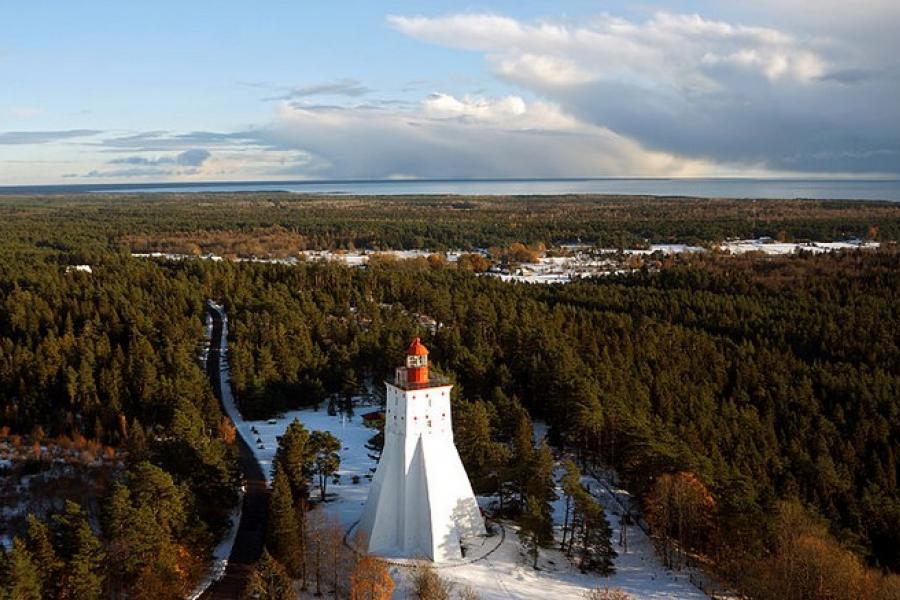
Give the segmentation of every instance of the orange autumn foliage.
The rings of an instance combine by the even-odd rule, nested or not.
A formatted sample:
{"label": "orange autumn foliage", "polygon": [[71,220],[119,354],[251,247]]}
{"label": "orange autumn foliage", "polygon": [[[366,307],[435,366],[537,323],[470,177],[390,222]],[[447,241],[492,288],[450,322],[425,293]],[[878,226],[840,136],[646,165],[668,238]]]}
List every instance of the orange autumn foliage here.
{"label": "orange autumn foliage", "polygon": [[228,417],[223,416],[218,427],[218,436],[224,443],[230,445],[234,443],[236,439],[236,428]]}
{"label": "orange autumn foliage", "polygon": [[387,570],[387,563],[379,558],[367,555],[359,561],[351,576],[351,591],[350,596],[351,600],[388,600],[392,595],[395,585]]}
{"label": "orange autumn foliage", "polygon": [[[677,564],[684,558],[683,553],[688,550],[708,552],[713,542],[715,502],[708,489],[696,475],[690,472],[683,471],[673,474],[664,474],[656,480],[646,500],[646,517],[657,540],[662,542],[664,559],[668,564]],[[672,542],[677,543],[677,548],[672,548]]]}

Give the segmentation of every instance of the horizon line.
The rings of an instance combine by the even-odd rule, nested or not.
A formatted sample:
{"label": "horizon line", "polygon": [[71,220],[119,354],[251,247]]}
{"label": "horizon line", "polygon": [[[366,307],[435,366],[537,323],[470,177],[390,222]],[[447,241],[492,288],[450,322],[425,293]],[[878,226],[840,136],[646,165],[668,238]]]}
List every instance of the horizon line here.
{"label": "horizon line", "polygon": [[18,192],[64,190],[143,190],[157,188],[245,186],[309,185],[400,184],[431,183],[518,183],[543,182],[636,181],[734,181],[811,182],[868,182],[883,183],[900,182],[900,176],[885,177],[873,176],[838,176],[830,174],[819,177],[807,175],[799,176],[788,175],[771,177],[765,176],[594,176],[572,177],[458,177],[436,178],[350,178],[346,179],[224,180],[189,181],[67,183],[29,184],[0,184],[0,193],[7,194]]}

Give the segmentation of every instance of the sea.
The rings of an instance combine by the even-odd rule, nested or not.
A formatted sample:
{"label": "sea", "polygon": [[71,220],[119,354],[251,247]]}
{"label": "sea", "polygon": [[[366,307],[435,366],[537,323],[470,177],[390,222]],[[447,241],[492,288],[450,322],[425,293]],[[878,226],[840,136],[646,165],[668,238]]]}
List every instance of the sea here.
{"label": "sea", "polygon": [[900,179],[761,179],[739,178],[580,178],[576,179],[458,179],[271,181],[91,184],[27,186],[0,186],[0,195],[104,193],[277,192],[304,194],[389,196],[410,195],[488,195],[511,196],[587,194],[636,195],[675,197],[762,199],[833,199],[885,201],[900,202]]}

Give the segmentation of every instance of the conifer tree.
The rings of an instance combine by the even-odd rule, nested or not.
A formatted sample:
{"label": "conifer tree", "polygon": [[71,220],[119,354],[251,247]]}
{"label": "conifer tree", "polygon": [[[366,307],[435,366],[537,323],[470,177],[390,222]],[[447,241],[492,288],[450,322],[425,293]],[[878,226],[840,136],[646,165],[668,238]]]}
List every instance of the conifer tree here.
{"label": "conifer tree", "polygon": [[313,450],[313,461],[312,465],[313,471],[317,476],[321,500],[325,500],[328,479],[340,468],[340,457],[338,453],[341,448],[341,442],[334,435],[327,431],[314,431],[310,436],[310,444]]}
{"label": "conifer tree", "polygon": [[188,519],[186,511],[187,501],[187,493],[185,489],[177,485],[169,473],[157,466],[145,461],[138,464],[131,468],[127,479],[133,505],[140,507],[146,507],[152,512],[156,522],[165,532],[176,536],[183,531]]}
{"label": "conifer tree", "polygon": [[282,470],[290,483],[293,496],[295,500],[308,498],[308,483],[307,479],[310,471],[313,458],[313,450],[309,433],[297,418],[288,426],[279,443],[275,458],[276,469]]}
{"label": "conifer tree", "polygon": [[533,559],[533,568],[538,569],[539,548],[551,545],[553,539],[552,522],[548,523],[542,503],[536,497],[527,497],[525,509],[520,520],[521,530],[526,548]]}
{"label": "conifer tree", "polygon": [[129,458],[132,462],[139,462],[146,459],[148,454],[148,444],[144,430],[137,418],[134,418],[132,421],[127,442],[127,447]]}
{"label": "conifer tree", "polygon": [[0,600],[8,600],[8,593],[9,559],[8,553],[3,545],[0,545]]}
{"label": "conifer tree", "polygon": [[537,448],[533,451],[529,467],[531,475],[527,482],[525,491],[527,496],[535,498],[539,501],[549,518],[552,508],[552,504],[558,497],[555,491],[556,486],[554,476],[555,461],[551,450],[545,439],[541,441]]}
{"label": "conifer tree", "polygon": [[41,576],[33,556],[27,548],[25,543],[16,537],[13,542],[13,547],[7,559],[8,563],[6,567],[6,595],[11,600],[41,600],[42,596]]}
{"label": "conifer tree", "polygon": [[100,597],[102,592],[103,576],[102,564],[105,556],[100,542],[94,534],[87,520],[87,516],[79,505],[67,500],[63,513],[53,515],[53,533],[54,545],[65,561],[60,587],[61,596],[78,600],[93,600]]}
{"label": "conifer tree", "polygon": [[577,554],[580,567],[583,572],[594,571],[607,575],[613,571],[613,560],[616,555],[611,542],[611,530],[602,506],[596,501],[587,489],[581,486],[575,494],[575,510],[577,527],[574,525],[570,545],[569,554]]}
{"label": "conifer tree", "polygon": [[277,470],[272,485],[272,491],[269,502],[267,545],[271,553],[287,570],[290,575],[295,576],[299,574],[301,570],[302,550],[296,512],[290,486],[286,475]]}
{"label": "conifer tree", "polygon": [[510,480],[517,495],[520,509],[524,508],[527,488],[532,475],[531,471],[534,454],[532,420],[523,412],[519,417],[512,443],[512,457],[508,469],[509,475],[506,479]]}
{"label": "conifer tree", "polygon": [[132,581],[142,567],[148,562],[159,547],[158,540],[162,532],[148,510],[141,514],[131,505],[131,493],[124,484],[116,484],[109,500],[105,530],[109,539],[108,552],[110,570],[116,586],[125,585]]}
{"label": "conifer tree", "polygon": [[86,520],[79,525],[77,536],[78,542],[77,549],[66,567],[70,578],[66,587],[70,590],[68,597],[74,600],[95,600],[101,598],[104,578],[102,565],[105,555],[99,540],[97,539]]}
{"label": "conifer tree", "polygon": [[561,481],[565,499],[565,509],[563,525],[563,534],[561,544],[561,549],[566,550],[567,537],[570,531],[570,518],[572,517],[574,498],[582,486],[581,481],[581,474],[575,461],[570,458],[563,462],[564,474]]}
{"label": "conifer tree", "polygon": [[59,571],[62,565],[52,544],[52,538],[48,526],[42,521],[33,515],[29,515],[27,519],[28,525],[26,540],[27,547],[32,554],[41,577],[42,589],[47,596],[54,596],[59,580]]}
{"label": "conifer tree", "polygon": [[460,410],[455,410],[454,421],[454,433],[463,463],[477,493],[488,493],[497,491],[499,483],[499,472],[509,459],[509,452],[504,445],[493,440],[487,404],[482,401],[477,401],[470,403],[459,403]]}

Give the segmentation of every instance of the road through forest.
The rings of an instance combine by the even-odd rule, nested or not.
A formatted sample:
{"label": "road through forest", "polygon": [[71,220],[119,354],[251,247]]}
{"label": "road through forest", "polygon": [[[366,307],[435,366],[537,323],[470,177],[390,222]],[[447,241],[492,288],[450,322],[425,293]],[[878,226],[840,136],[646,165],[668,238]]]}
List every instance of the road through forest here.
{"label": "road through forest", "polygon": [[[268,498],[269,492],[263,472],[252,451],[241,435],[235,437],[239,448],[239,466],[245,482],[245,490],[240,522],[224,576],[212,584],[200,598],[207,599],[235,599],[239,598],[248,580],[253,565],[260,557],[264,546]],[[207,363],[207,372],[216,395],[222,403],[222,336],[224,313],[211,306],[207,308],[212,317],[213,326]]]}

